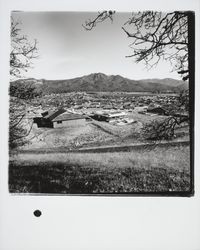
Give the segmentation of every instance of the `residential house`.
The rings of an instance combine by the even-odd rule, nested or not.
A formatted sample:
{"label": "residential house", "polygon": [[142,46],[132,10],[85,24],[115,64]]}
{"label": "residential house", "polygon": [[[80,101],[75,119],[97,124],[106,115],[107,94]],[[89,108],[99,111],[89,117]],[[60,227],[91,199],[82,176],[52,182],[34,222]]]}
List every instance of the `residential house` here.
{"label": "residential house", "polygon": [[166,110],[161,107],[157,106],[159,107],[152,107],[151,109],[151,107],[147,109],[147,112],[150,113],[161,115],[166,115]]}
{"label": "residential house", "polygon": [[36,125],[39,127],[47,127],[52,128],[65,127],[78,126],[85,125],[86,120],[85,117],[79,114],[73,113],[71,113],[62,108],[59,109],[55,111],[47,111],[43,113],[42,112],[42,117],[38,117],[34,118],[34,122],[38,124]]}

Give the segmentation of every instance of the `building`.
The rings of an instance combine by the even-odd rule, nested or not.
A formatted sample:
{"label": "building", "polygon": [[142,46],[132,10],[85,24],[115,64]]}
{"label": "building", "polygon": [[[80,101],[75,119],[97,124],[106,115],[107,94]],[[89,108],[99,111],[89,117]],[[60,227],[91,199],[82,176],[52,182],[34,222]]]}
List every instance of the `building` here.
{"label": "building", "polygon": [[136,106],[134,110],[135,111],[139,113],[144,114],[147,112],[148,108],[148,106],[143,106],[139,107],[141,106]]}
{"label": "building", "polygon": [[147,109],[147,112],[150,113],[161,115],[166,115],[166,110],[161,107],[152,107],[151,109],[151,107]]}
{"label": "building", "polygon": [[124,112],[120,112],[112,111],[108,112],[110,111],[105,112],[106,111],[102,112],[97,112],[92,115],[90,115],[91,118],[95,120],[102,121],[110,122],[112,120],[118,119],[123,117],[127,114]]}
{"label": "building", "polygon": [[80,126],[85,125],[86,120],[85,117],[79,114],[73,113],[71,113],[62,108],[55,111],[47,111],[42,113],[42,117],[38,117],[34,118],[34,122],[37,123],[37,126],[40,127],[56,128],[63,127]]}

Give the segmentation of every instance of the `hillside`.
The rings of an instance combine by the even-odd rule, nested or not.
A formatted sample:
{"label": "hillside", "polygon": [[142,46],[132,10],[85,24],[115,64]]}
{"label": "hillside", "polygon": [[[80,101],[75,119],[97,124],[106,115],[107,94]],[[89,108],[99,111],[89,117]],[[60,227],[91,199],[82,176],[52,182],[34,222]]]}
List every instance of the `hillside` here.
{"label": "hillside", "polygon": [[27,84],[34,84],[39,91],[42,91],[43,94],[59,93],[72,92],[83,92],[81,91],[88,92],[178,92],[188,88],[188,82],[186,82],[169,78],[161,79],[155,79],[133,80],[123,77],[119,75],[106,75],[102,73],[95,73],[84,76],[71,79],[63,80],[50,80],[40,79],[38,80],[33,78],[25,79],[21,79],[11,83],[15,85],[20,83]]}

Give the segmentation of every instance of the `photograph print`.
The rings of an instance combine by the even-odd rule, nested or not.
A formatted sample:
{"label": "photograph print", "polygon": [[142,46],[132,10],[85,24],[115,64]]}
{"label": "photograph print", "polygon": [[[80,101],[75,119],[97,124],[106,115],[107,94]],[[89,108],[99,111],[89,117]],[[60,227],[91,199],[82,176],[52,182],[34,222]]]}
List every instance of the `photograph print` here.
{"label": "photograph print", "polygon": [[194,168],[193,163],[194,153],[194,88],[195,46],[194,41],[195,13],[190,11],[158,12],[154,11],[126,12],[117,12],[112,9],[98,12],[32,12],[12,11],[10,19],[10,72],[9,95],[9,192],[13,194],[48,195],[89,195],[138,196],[142,195],[175,196],[192,196],[194,192]]}

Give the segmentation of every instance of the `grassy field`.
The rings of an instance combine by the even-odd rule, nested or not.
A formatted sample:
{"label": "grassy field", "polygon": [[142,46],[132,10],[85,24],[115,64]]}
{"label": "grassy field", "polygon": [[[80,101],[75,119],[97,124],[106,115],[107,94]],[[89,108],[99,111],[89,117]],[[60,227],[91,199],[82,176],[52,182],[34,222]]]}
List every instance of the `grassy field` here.
{"label": "grassy field", "polygon": [[190,169],[189,146],[178,146],[180,147],[157,148],[150,150],[143,150],[127,152],[105,153],[86,153],[82,154],[78,153],[34,154],[21,154],[10,156],[9,177],[9,190],[13,193],[43,193],[80,194],[129,193],[152,192],[162,192],[189,191],[190,187]]}

